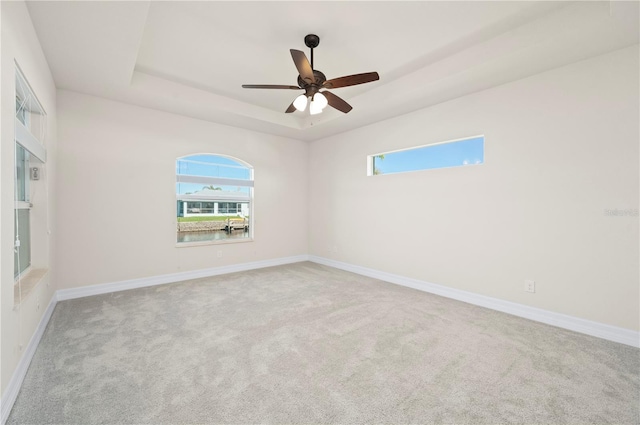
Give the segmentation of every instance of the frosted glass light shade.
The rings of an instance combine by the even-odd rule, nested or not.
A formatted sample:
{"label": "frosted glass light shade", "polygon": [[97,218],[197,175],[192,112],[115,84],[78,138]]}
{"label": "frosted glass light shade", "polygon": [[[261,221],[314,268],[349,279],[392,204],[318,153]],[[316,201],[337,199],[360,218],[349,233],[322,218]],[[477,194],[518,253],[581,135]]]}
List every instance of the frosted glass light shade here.
{"label": "frosted glass light shade", "polygon": [[315,102],[311,102],[310,107],[310,114],[313,115],[319,114],[322,112],[322,108],[319,107]]}
{"label": "frosted glass light shade", "polygon": [[325,96],[321,93],[316,93],[314,97],[313,98],[313,103],[316,103],[320,109],[324,109],[328,104],[328,102]]}
{"label": "frosted glass light shade", "polygon": [[328,105],[328,102],[325,96],[320,93],[316,93],[313,98],[310,104],[310,114],[313,115],[321,113],[324,108]]}
{"label": "frosted glass light shade", "polygon": [[295,99],[293,103],[294,107],[299,111],[303,111],[306,109],[307,103],[307,97],[303,94],[302,94]]}

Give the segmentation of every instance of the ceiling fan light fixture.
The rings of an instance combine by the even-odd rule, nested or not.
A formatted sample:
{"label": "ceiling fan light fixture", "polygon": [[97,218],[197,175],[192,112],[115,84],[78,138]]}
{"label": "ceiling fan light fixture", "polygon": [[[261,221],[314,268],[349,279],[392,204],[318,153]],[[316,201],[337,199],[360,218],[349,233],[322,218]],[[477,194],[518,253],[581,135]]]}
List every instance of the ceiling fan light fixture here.
{"label": "ceiling fan light fixture", "polygon": [[288,114],[297,111],[305,111],[308,103],[310,114],[315,115],[321,113],[326,106],[330,106],[344,113],[348,113],[353,108],[347,102],[329,91],[324,91],[325,96],[318,91],[326,88],[330,90],[367,83],[379,80],[378,72],[372,72],[349,75],[328,80],[322,72],[314,68],[314,58],[313,51],[319,44],[320,38],[314,34],[309,34],[304,39],[305,45],[311,49],[311,63],[302,50],[290,49],[291,56],[298,72],[297,85],[249,84],[243,84],[242,88],[257,89],[275,89],[304,90],[305,94],[297,97],[284,112]]}
{"label": "ceiling fan light fixture", "polygon": [[310,114],[315,115],[321,113],[326,106],[328,105],[328,101],[325,96],[320,93],[316,93],[312,98],[310,104]]}
{"label": "ceiling fan light fixture", "polygon": [[316,106],[314,106],[313,101],[310,106],[310,115],[314,115],[322,113],[322,109]]}
{"label": "ceiling fan light fixture", "polygon": [[318,92],[314,96],[312,100],[312,104],[314,104],[322,110],[328,105],[328,101],[327,99],[322,93]]}
{"label": "ceiling fan light fixture", "polygon": [[299,95],[294,101],[293,104],[295,108],[299,111],[303,111],[305,110],[307,105],[307,100],[308,102],[306,95],[302,94],[303,95]]}

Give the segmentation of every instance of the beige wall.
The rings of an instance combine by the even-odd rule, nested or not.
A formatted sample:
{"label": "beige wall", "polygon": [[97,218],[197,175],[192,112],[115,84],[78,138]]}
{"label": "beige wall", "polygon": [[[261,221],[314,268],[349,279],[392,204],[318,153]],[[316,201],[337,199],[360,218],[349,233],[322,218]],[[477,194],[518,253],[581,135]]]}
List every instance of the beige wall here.
{"label": "beige wall", "polygon": [[[638,209],[639,157],[638,46],[605,55],[312,143],[310,150],[310,254],[315,255],[634,330],[639,330],[638,217],[613,217],[604,215],[605,209]],[[366,177],[366,155],[480,134],[485,134],[485,165]],[[525,278],[536,280],[536,294],[523,292]]]}
{"label": "beige wall", "polygon": [[[55,200],[54,186],[56,147],[56,90],[51,74],[32,25],[27,9],[23,2],[0,2],[2,20],[0,86],[1,97],[0,118],[0,157],[1,165],[0,182],[1,186],[0,207],[0,249],[1,267],[0,308],[1,312],[0,343],[0,372],[1,390],[3,395],[23,353],[52,297],[55,286],[50,278],[53,272],[52,244],[56,234],[47,235],[48,225],[54,220]],[[31,214],[32,250],[34,266],[49,269],[49,273],[31,293],[19,305],[14,305],[13,249],[14,241],[14,127],[15,105],[15,62],[19,65],[47,113],[47,135],[45,143],[48,152],[48,159],[42,174],[42,180],[32,183],[32,201],[34,208]]]}
{"label": "beige wall", "polygon": [[[58,271],[56,277],[60,288],[69,288],[304,254],[308,252],[307,217],[307,189],[308,145],[303,142],[221,125],[66,91],[58,91],[59,134],[59,164],[58,218],[56,228],[59,238],[56,246]],[[255,183],[254,208],[254,242],[176,248],[175,162],[177,157],[197,153],[213,153],[234,156],[254,166]],[[217,258],[218,251],[222,251],[222,258]]]}

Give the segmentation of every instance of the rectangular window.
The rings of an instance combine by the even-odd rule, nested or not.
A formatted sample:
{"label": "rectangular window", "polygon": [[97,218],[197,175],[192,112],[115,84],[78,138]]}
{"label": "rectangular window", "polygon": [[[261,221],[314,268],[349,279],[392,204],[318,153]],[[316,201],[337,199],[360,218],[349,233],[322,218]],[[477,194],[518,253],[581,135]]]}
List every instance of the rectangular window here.
{"label": "rectangular window", "polygon": [[14,196],[14,277],[18,278],[16,282],[19,286],[21,276],[34,264],[41,267],[44,259],[33,255],[32,248],[36,242],[32,243],[32,237],[36,241],[42,240],[42,234],[33,230],[47,227],[44,225],[32,226],[32,220],[46,220],[46,214],[31,214],[33,198],[39,193],[44,192],[37,187],[42,187],[46,182],[35,175],[32,179],[31,172],[32,168],[38,170],[38,176],[46,161],[46,150],[45,146],[46,132],[46,113],[23,74],[16,64],[15,83],[15,115],[14,126],[15,130],[14,139],[15,143]]}
{"label": "rectangular window", "polygon": [[44,109],[35,95],[23,74],[16,67],[15,86],[15,128],[16,132],[15,137],[18,142],[37,159],[42,162],[46,162],[46,150],[45,150],[47,118]]}
{"label": "rectangular window", "polygon": [[376,154],[368,156],[368,175],[370,176],[423,170],[481,164],[484,163],[484,136],[475,136],[470,138],[460,139],[407,149]]}
{"label": "rectangular window", "polygon": [[14,251],[14,277],[18,277],[23,272],[31,265],[31,246],[30,223],[30,213],[29,208],[16,208],[15,213],[14,228],[16,244]]}
{"label": "rectangular window", "polygon": [[30,212],[31,208],[30,197],[30,167],[31,155],[25,148],[18,143],[15,143],[15,191],[14,214],[14,277],[17,277],[31,266],[31,233]]}
{"label": "rectangular window", "polygon": [[16,188],[15,201],[29,202],[29,153],[20,144],[16,144]]}
{"label": "rectangular window", "polygon": [[213,154],[200,154],[179,158],[176,163],[177,243],[214,242],[230,240],[252,239],[252,224],[251,203],[253,195],[253,170],[249,165],[232,158]]}

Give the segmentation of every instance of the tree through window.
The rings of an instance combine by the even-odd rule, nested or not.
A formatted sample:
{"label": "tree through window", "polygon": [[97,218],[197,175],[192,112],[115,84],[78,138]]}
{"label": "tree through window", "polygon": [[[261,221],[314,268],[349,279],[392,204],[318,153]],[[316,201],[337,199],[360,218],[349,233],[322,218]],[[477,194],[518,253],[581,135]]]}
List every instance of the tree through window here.
{"label": "tree through window", "polygon": [[221,155],[207,154],[199,154],[178,158],[176,162],[176,200],[177,222],[177,243],[183,243],[232,240],[233,239],[248,239],[252,237],[253,168],[240,160]]}
{"label": "tree through window", "polygon": [[372,176],[433,169],[472,165],[484,163],[484,136],[475,136],[473,137],[438,143],[406,149],[376,154],[368,156],[368,175]]}

